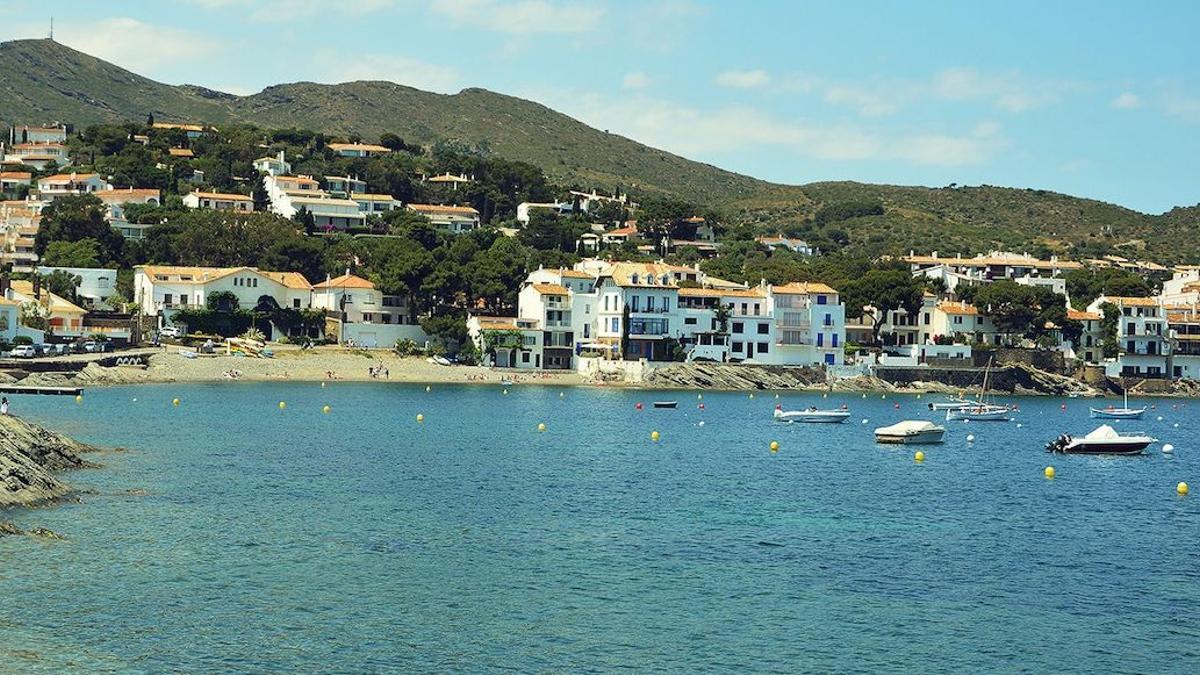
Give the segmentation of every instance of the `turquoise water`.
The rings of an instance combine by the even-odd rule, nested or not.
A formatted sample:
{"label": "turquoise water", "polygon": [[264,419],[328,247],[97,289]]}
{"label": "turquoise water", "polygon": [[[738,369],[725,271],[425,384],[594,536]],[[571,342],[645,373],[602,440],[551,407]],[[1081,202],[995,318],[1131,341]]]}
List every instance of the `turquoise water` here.
{"label": "turquoise water", "polygon": [[[24,526],[47,526],[69,537],[65,543],[18,537],[0,538],[0,670],[16,672],[264,672],[659,670],[897,672],[1200,672],[1200,494],[1178,498],[1174,485],[1184,479],[1200,490],[1200,403],[1159,402],[1146,421],[1120,424],[1152,432],[1178,449],[1134,458],[1050,457],[1041,445],[1060,432],[1087,432],[1086,401],[1023,399],[1020,424],[952,423],[946,445],[925,448],[927,461],[917,466],[909,449],[875,446],[868,430],[907,417],[934,417],[913,397],[783,395],[786,406],[848,403],[853,422],[833,427],[772,424],[773,395],[705,393],[701,412],[695,395],[517,386],[504,396],[498,388],[361,384],[239,384],[93,388],[82,406],[67,398],[17,398],[13,411],[90,442],[128,449],[96,457],[105,467],[67,475],[75,486],[95,490],[78,504],[0,514]],[[678,411],[649,409],[651,400],[678,397]],[[1048,462],[1059,470],[1053,482],[1041,476]]]}

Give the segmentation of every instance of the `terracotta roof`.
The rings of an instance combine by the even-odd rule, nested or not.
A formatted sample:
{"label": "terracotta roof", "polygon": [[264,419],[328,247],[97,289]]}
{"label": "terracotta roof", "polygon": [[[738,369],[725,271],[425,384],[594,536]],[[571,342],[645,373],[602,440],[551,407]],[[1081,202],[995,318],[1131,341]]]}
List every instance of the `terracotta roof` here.
{"label": "terracotta roof", "polygon": [[698,288],[679,288],[679,295],[683,297],[736,297],[762,299],[766,298],[765,291],[758,287],[750,289],[742,289]]}
{"label": "terracotta roof", "polygon": [[350,199],[356,201],[397,201],[392,195],[386,194],[358,193],[352,193]]}
{"label": "terracotta roof", "polygon": [[816,282],[793,282],[788,284],[772,286],[772,292],[776,294],[836,294],[839,292],[824,283]]}
{"label": "terracotta roof", "polygon": [[538,321],[534,319],[520,319],[521,323],[530,323],[530,328],[522,328],[518,326],[518,317],[481,317],[476,317],[482,330],[512,330],[533,329],[537,327]]}
{"label": "terracotta roof", "polygon": [[472,207],[464,206],[453,206],[409,203],[406,207],[417,212],[439,213],[478,216],[478,211]]}
{"label": "terracotta roof", "polygon": [[202,198],[227,201],[248,201],[252,203],[253,199],[251,196],[229,193],[208,192],[200,191],[194,191],[189,194]]}
{"label": "terracotta roof", "polygon": [[92,178],[97,178],[100,176],[95,173],[78,173],[74,174],[57,174],[39,179],[38,182],[62,183],[74,181],[81,181],[88,180]]}
{"label": "terracotta roof", "polygon": [[187,131],[204,131],[204,127],[201,125],[186,123],[155,122],[151,127],[158,129],[177,129]]}
{"label": "terracotta roof", "polygon": [[979,311],[975,306],[962,302],[953,302],[948,301],[938,303],[937,309],[948,315],[979,315]]}
{"label": "terracotta roof", "polygon": [[390,152],[390,149],[379,145],[356,143],[328,143],[326,146],[335,151],[346,150],[360,150],[370,152]]}
{"label": "terracotta roof", "polygon": [[583,272],[571,269],[563,269],[559,270],[560,276],[564,277],[573,278],[589,279],[590,280],[595,278],[594,276]]}
{"label": "terracotta roof", "polygon": [[[60,312],[86,314],[86,310],[51,292],[43,285],[41,290],[44,295],[48,295],[50,301],[49,308],[51,312]],[[34,297],[32,281],[24,280],[12,280],[11,287],[14,292],[32,298]]]}
{"label": "terracotta roof", "polygon": [[11,180],[32,180],[32,174],[28,172],[0,172],[0,179]]}
{"label": "terracotta roof", "polygon": [[1118,296],[1102,296],[1103,300],[1119,306],[1157,307],[1160,303],[1159,299],[1155,297],[1140,297]]}
{"label": "terracotta roof", "polygon": [[470,182],[467,178],[446,173],[446,174],[439,175],[428,179],[428,182],[445,182],[449,183]]}
{"label": "terracotta roof", "polygon": [[169,148],[168,151],[171,156],[176,157],[194,157],[194,153],[191,149],[183,148]]}
{"label": "terracotta roof", "polygon": [[1041,268],[1076,269],[1081,268],[1082,263],[1066,260],[1044,260],[1018,255],[992,254],[965,258],[960,256],[948,257],[921,256],[917,255],[903,257],[906,262],[917,264],[929,264],[936,265],[940,264],[975,267],[983,267],[996,265],[1019,266]]}
{"label": "terracotta roof", "polygon": [[152,197],[157,199],[160,193],[158,189],[146,188],[126,188],[122,189],[104,190],[90,193],[98,198],[102,201],[109,203],[124,203],[134,199]]}
{"label": "terracotta roof", "polygon": [[21,303],[7,298],[0,294],[0,305],[13,306],[20,306]]}
{"label": "terracotta roof", "polygon": [[570,290],[560,284],[536,283],[531,286],[538,293],[546,295],[568,295]]}
{"label": "terracotta roof", "polygon": [[1094,320],[1102,320],[1102,314],[1078,310],[1072,308],[1068,308],[1067,313],[1067,318],[1073,320],[1079,321]]}
{"label": "terracotta roof", "polygon": [[352,274],[343,274],[341,276],[318,283],[312,286],[313,289],[346,288],[368,289],[373,290],[376,286],[368,280]]}
{"label": "terracotta roof", "polygon": [[282,272],[260,271],[260,274],[288,288],[302,290],[311,290],[313,287],[309,281],[300,273],[296,272]]}
{"label": "terracotta roof", "polygon": [[636,226],[631,226],[627,227],[619,228],[603,233],[605,236],[629,236],[636,235],[638,231]]}
{"label": "terracotta roof", "polygon": [[308,176],[285,176],[281,175],[273,178],[275,182],[292,182],[300,184],[320,184],[316,180]]}
{"label": "terracotta roof", "polygon": [[613,265],[606,276],[610,276],[618,286],[627,287],[666,288],[677,289],[677,284],[672,273],[672,267],[664,264],[619,262]]}

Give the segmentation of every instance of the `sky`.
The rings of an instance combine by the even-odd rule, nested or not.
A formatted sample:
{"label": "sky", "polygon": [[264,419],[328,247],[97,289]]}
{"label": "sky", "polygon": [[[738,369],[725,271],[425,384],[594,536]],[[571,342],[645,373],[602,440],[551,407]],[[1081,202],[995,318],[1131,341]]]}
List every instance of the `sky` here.
{"label": "sky", "polygon": [[45,37],[53,13],[56,40],[162,82],[195,84],[246,95],[278,82],[383,79],[445,94],[476,86],[537,101],[590,124],[696,160],[783,184],[844,180],[930,186],[983,184],[1048,189],[1111,202],[1152,214],[1200,202],[1200,13],[1200,2],[1160,0],[1151,3],[1065,0],[970,2],[830,2],[658,0],[192,0],[109,2],[0,0],[0,39]]}

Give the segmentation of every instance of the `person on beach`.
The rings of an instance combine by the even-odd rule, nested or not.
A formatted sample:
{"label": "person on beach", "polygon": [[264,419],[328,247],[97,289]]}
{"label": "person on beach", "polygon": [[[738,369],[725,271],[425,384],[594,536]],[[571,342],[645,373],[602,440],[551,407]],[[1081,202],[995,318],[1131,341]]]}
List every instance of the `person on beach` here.
{"label": "person on beach", "polygon": [[7,397],[2,397],[4,398],[0,398],[0,415],[8,416],[9,411],[9,403]]}

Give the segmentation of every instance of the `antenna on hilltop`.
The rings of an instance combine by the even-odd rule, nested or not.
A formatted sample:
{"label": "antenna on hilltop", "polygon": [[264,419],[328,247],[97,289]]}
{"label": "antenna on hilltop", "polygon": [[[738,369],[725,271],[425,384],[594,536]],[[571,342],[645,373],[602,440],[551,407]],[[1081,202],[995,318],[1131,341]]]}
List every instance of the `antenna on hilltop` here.
{"label": "antenna on hilltop", "polygon": [[52,16],[50,19],[49,39],[53,42],[53,29],[54,31],[53,25],[54,21]]}

